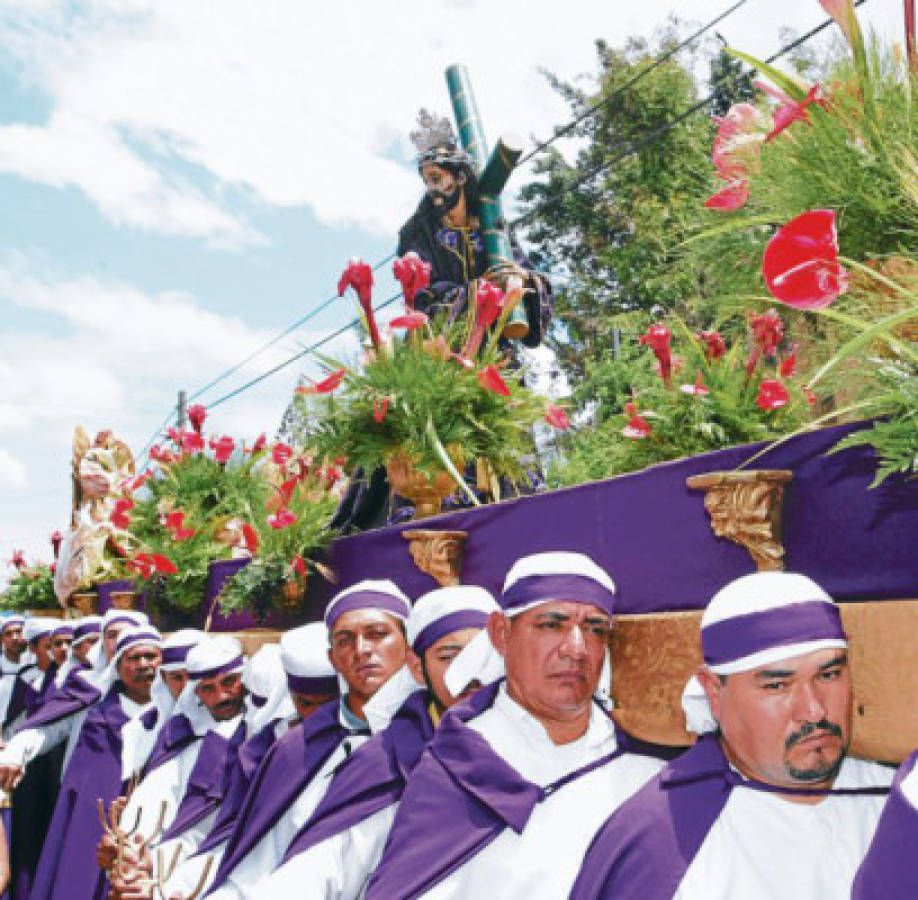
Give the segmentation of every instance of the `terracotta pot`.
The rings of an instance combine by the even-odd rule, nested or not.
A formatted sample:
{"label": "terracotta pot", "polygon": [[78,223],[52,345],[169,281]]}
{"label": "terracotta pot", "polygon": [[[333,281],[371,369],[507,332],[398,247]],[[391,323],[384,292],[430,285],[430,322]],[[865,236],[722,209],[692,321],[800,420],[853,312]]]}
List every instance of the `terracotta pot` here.
{"label": "terracotta pot", "polygon": [[[439,514],[443,501],[456,490],[457,485],[453,477],[443,470],[432,477],[415,468],[412,458],[406,453],[401,451],[388,458],[386,465],[388,478],[392,488],[396,493],[412,502],[415,508],[413,519],[420,519]],[[455,461],[456,454],[451,454]]]}

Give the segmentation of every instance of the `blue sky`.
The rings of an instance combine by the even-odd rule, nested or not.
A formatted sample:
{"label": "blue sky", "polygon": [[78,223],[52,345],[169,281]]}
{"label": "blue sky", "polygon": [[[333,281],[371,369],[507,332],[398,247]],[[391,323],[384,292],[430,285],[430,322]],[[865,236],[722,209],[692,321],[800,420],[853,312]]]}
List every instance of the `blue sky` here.
{"label": "blue sky", "polygon": [[[544,137],[567,113],[538,70],[542,66],[568,79],[595,70],[594,39],[618,44],[631,34],[651,34],[673,12],[690,21],[705,22],[730,4],[723,0],[568,1],[562,7],[540,0],[525,4],[480,0],[410,0],[394,4],[356,2],[318,6],[294,0],[225,0],[219,4],[174,0],[0,0],[0,421],[0,563],[21,546],[30,558],[50,558],[46,535],[69,520],[69,447],[74,425],[112,429],[139,451],[169,411],[180,388],[193,393],[328,297],[345,262],[354,254],[374,263],[392,251],[398,225],[411,212],[420,194],[407,135],[419,106],[449,112],[442,70],[456,60],[468,64],[489,138],[503,131]],[[804,32],[825,17],[815,0],[752,0],[717,27],[732,45],[766,56],[779,46],[782,25]],[[250,437],[275,430],[298,377],[317,371],[304,360],[214,410],[209,424],[215,431]],[[206,404],[335,329],[354,314],[353,301],[344,298],[200,398]],[[901,39],[901,2],[869,0],[862,16],[886,35]],[[392,282],[386,266],[376,296],[389,296]],[[329,349],[353,354],[353,343],[345,336]]]}

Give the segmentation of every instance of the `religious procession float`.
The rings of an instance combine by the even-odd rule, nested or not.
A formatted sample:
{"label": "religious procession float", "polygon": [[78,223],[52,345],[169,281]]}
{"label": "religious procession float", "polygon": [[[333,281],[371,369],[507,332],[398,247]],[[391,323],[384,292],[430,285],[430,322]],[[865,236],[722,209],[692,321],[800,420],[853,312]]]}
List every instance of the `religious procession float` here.
{"label": "religious procession float", "polygon": [[[404,308],[385,327],[376,320],[372,266],[356,258],[344,267],[338,293],[355,301],[364,336],[358,364],[323,358],[324,376],[297,388],[279,439],[208,434],[206,408],[196,405],[152,447],[142,470],[127,446],[111,432],[74,432],[72,521],[65,534],[53,534],[54,564],[29,563],[18,553],[4,607],[75,617],[112,608],[143,608],[164,631],[188,627],[235,632],[250,650],[290,625],[318,619],[333,592],[365,578],[392,578],[411,596],[460,581],[497,591],[514,559],[543,550],[575,550],[589,555],[621,583],[612,644],[614,715],[632,735],[660,745],[690,744],[678,697],[700,660],[697,633],[700,611],[720,585],[746,572],[788,569],[811,576],[842,604],[855,670],[855,754],[895,763],[918,744],[918,718],[901,714],[918,706],[918,279],[918,116],[914,48],[906,54],[865,40],[852,13],[838,13],[847,48],[815,84],[739,52],[732,54],[758,73],[751,97],[728,108],[711,129],[709,189],[664,262],[715,286],[652,313],[638,310],[599,324],[610,333],[625,324],[636,337],[626,352],[597,362],[567,402],[538,395],[527,378],[529,351],[570,325],[551,316],[564,297],[527,258],[507,224],[500,194],[523,153],[518,140],[504,135],[489,151],[466,69],[450,66],[446,78],[456,123],[423,110],[413,135],[426,194],[400,233],[394,272],[402,287]],[[543,198],[573,187],[557,160],[540,189]]]}

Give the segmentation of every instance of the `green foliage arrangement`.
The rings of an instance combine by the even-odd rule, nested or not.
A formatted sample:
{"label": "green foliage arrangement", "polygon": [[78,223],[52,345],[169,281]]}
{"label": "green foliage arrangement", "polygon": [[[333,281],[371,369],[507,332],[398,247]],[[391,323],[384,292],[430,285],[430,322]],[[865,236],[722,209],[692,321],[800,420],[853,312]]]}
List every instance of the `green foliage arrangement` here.
{"label": "green foliage arrangement", "polygon": [[53,586],[53,569],[48,564],[38,563],[31,566],[18,567],[15,575],[11,577],[6,588],[0,596],[0,609],[20,612],[28,610],[60,608]]}

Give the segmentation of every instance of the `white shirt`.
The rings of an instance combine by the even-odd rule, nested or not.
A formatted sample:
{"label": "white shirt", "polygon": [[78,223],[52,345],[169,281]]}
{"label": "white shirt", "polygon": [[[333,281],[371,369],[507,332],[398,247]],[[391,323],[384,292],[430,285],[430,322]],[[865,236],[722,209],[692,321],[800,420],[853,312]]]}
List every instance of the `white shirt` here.
{"label": "white shirt", "polygon": [[[582,859],[596,831],[614,810],[660,770],[662,761],[627,753],[570,782],[536,805],[522,835],[508,828],[470,860],[423,895],[430,900],[456,900],[470,898],[521,898],[525,900],[550,900],[567,898],[579,871]],[[564,745],[555,745],[542,724],[508,696],[502,683],[492,707],[466,724],[485,738],[494,750],[526,779],[544,787],[615,750],[616,742],[613,722],[594,704],[586,733],[581,738]]]}
{"label": "white shirt", "polygon": [[[767,792],[735,786],[723,810],[685,874],[673,900],[840,900],[849,898],[852,880],[869,846],[886,796],[828,796],[817,804],[799,804]],[[835,788],[889,786],[896,772],[880,765],[846,757],[835,783]]]}

